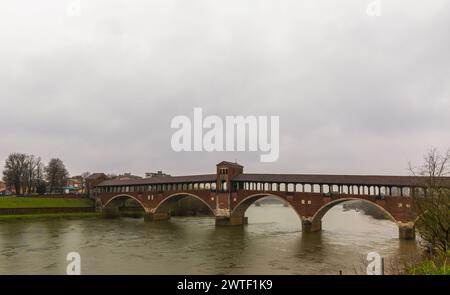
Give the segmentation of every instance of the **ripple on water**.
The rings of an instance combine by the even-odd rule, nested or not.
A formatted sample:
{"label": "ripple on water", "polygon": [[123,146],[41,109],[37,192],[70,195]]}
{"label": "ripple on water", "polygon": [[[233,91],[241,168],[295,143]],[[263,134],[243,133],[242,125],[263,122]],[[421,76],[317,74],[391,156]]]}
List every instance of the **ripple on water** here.
{"label": "ripple on water", "polygon": [[[414,243],[401,243],[396,239],[397,231],[390,221],[376,220],[350,210],[345,212],[332,209],[324,216],[322,233],[302,235],[300,219],[291,208],[251,207],[247,212],[250,224],[243,227],[216,228],[212,218],[173,218],[169,222],[157,223],[145,222],[141,220],[108,220],[104,219],[74,220],[55,223],[51,221],[20,223],[0,223],[0,273],[27,273],[27,270],[39,273],[39,268],[47,273],[65,269],[66,265],[64,251],[82,249],[86,273],[93,274],[118,273],[131,274],[241,274],[247,273],[270,274],[299,274],[338,273],[339,269],[349,274],[367,252],[378,251],[384,255],[397,255],[401,253],[414,253]],[[30,259],[29,253],[40,256],[40,259]]]}

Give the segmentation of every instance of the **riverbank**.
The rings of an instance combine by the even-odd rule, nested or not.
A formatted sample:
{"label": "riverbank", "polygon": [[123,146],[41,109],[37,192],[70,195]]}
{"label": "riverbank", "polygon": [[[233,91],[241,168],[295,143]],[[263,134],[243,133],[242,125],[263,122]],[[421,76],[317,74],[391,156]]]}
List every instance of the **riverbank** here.
{"label": "riverbank", "polygon": [[38,196],[34,197],[23,197],[10,196],[6,197],[0,197],[0,209],[23,208],[67,208],[80,207],[78,208],[87,207],[94,207],[94,200],[87,198],[63,198],[41,197]]}
{"label": "riverbank", "polygon": [[446,253],[441,253],[431,257],[424,258],[423,260],[407,265],[405,274],[416,275],[450,275],[450,265],[449,267],[450,259],[450,250]]}
{"label": "riverbank", "polygon": [[24,220],[29,220],[50,219],[66,219],[71,220],[69,219],[90,218],[94,218],[101,217],[101,213],[95,212],[81,212],[79,213],[56,213],[34,214],[30,214],[8,215],[0,215],[0,223],[1,221]]}
{"label": "riverbank", "polygon": [[65,198],[43,197],[38,196],[28,197],[23,197],[9,196],[9,197],[0,197],[0,220],[23,219],[36,218],[40,217],[44,218],[83,217],[97,215],[94,202],[92,199],[84,198],[73,198],[69,197]]}

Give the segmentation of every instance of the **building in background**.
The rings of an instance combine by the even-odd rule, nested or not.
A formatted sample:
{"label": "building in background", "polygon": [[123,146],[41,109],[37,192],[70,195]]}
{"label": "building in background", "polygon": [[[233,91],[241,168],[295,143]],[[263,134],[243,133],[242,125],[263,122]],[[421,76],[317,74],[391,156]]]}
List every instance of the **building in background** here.
{"label": "building in background", "polygon": [[3,194],[6,190],[6,183],[1,180],[0,181],[0,194]]}
{"label": "building in background", "polygon": [[85,181],[86,183],[86,192],[89,196],[90,194],[94,188],[96,186],[100,183],[104,181],[109,179],[109,177],[104,173],[93,173],[87,177]]}
{"label": "building in background", "polygon": [[154,172],[146,172],[145,174],[145,178],[149,178],[163,176],[170,176],[170,174],[163,173],[162,171],[157,171],[156,173]]}
{"label": "building in background", "polygon": [[6,183],[4,181],[0,180],[0,195],[8,195],[15,194],[15,189],[11,187],[8,187]]}
{"label": "building in background", "polygon": [[85,189],[84,180],[82,176],[73,176],[75,177],[68,178],[66,181],[66,185],[63,189],[66,194],[72,193],[79,194],[85,193]]}
{"label": "building in background", "polygon": [[125,173],[121,174],[117,176],[112,177],[113,179],[124,180],[138,179],[142,179],[142,177],[141,176],[133,175],[130,173]]}

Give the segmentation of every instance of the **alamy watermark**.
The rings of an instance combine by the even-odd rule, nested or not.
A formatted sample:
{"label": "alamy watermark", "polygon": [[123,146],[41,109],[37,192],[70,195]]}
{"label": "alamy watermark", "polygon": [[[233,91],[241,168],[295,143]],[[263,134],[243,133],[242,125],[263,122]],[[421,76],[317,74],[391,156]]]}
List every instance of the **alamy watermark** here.
{"label": "alamy watermark", "polygon": [[[366,260],[369,262],[367,266],[366,271],[367,275],[384,275],[384,260],[378,252],[368,252]],[[69,262],[66,269],[66,275],[81,275],[81,255],[77,252],[69,252],[66,257],[66,261]]]}
{"label": "alamy watermark", "polygon": [[367,275],[382,275],[384,272],[384,265],[383,260],[380,254],[376,252],[369,252],[366,259],[369,263],[367,266],[366,271]]}
{"label": "alamy watermark", "polygon": [[366,12],[367,15],[372,17],[377,16],[381,16],[381,0],[374,0],[370,2],[367,7]]}
{"label": "alamy watermark", "polygon": [[203,110],[200,108],[194,108],[193,115],[193,119],[183,115],[174,117],[171,122],[171,128],[178,129],[172,134],[171,141],[171,146],[174,151],[179,152],[183,151],[190,152],[192,151],[221,152],[225,151],[230,152],[237,151],[260,152],[260,162],[273,162],[278,160],[279,156],[279,116],[225,116],[224,119],[218,116],[214,115],[203,117]]}
{"label": "alamy watermark", "polygon": [[67,16],[74,17],[82,16],[81,15],[82,13],[81,0],[70,0],[68,4],[67,3],[66,12]]}
{"label": "alamy watermark", "polygon": [[79,253],[77,252],[69,252],[66,257],[66,261],[70,262],[69,263],[67,266],[66,270],[66,274],[69,275],[80,275],[81,273],[81,257]]}

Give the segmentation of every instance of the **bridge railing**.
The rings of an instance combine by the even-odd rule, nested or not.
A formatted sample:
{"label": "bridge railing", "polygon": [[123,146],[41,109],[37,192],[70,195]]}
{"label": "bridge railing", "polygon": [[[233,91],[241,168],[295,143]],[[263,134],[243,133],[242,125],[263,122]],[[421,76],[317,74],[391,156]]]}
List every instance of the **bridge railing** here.
{"label": "bridge railing", "polygon": [[[250,189],[240,188],[236,190],[233,191],[238,192],[243,192],[248,191],[264,193],[270,194],[273,193],[284,193],[288,195],[292,195],[296,194],[301,193],[315,194],[327,197],[334,197],[346,195],[353,196],[357,195],[364,196],[368,196],[373,197],[377,200],[385,200],[389,195],[382,193],[373,194],[355,193],[347,192],[331,191],[327,192],[309,191],[291,191],[281,190],[259,189]],[[406,197],[408,196],[404,196],[402,197]]]}
{"label": "bridge railing", "polygon": [[415,195],[418,188],[414,187],[407,187],[379,185],[323,184],[287,183],[248,182],[234,182],[229,186],[228,190],[220,189],[213,185],[204,186],[199,184],[181,184],[145,186],[123,186],[97,187],[94,195],[105,193],[116,193],[161,194],[171,192],[208,191],[214,193],[233,193],[239,191],[253,191],[271,193],[275,192],[292,193],[311,193],[327,195],[357,195],[378,196],[381,200],[387,196],[403,196],[407,197]]}

